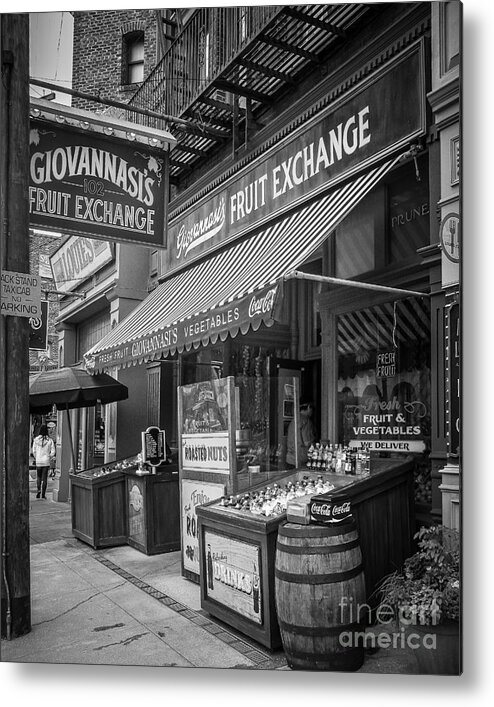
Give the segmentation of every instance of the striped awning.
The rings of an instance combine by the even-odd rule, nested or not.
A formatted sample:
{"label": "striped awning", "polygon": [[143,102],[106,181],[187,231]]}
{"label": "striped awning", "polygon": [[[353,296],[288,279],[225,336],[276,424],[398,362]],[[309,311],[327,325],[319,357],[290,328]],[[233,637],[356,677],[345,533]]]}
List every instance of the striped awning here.
{"label": "striped awning", "polygon": [[99,370],[144,362],[210,343],[253,330],[257,330],[262,322],[269,326],[273,324],[273,310],[280,283],[284,275],[302,265],[359,202],[401,158],[397,157],[388,161],[325,195],[254,235],[210,256],[205,260],[171,276],[148,295],[126,318],[84,355],[88,368]]}

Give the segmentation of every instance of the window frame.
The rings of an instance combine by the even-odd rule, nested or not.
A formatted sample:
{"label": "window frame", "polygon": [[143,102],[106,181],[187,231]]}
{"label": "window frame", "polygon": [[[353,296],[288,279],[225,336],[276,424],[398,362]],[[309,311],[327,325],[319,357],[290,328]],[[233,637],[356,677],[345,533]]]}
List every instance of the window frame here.
{"label": "window frame", "polygon": [[[143,30],[134,30],[123,35],[122,64],[122,84],[129,86],[136,86],[144,81],[145,71],[145,34]],[[140,44],[142,47],[142,59],[136,60],[131,60],[131,56],[132,48]],[[131,80],[131,75],[133,67],[142,67],[142,78],[136,81]]]}

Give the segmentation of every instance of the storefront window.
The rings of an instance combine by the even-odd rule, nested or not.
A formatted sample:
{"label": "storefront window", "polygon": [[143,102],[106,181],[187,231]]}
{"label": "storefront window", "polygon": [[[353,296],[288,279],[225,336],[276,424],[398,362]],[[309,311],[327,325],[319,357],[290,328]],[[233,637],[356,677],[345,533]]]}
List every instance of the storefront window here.
{"label": "storefront window", "polygon": [[383,189],[379,188],[363,199],[361,203],[353,209],[336,230],[336,244],[335,248],[336,276],[342,278],[350,278],[372,270],[379,265],[376,261],[376,242],[378,235],[382,235],[383,230],[382,225],[385,198]]}
{"label": "storefront window", "polygon": [[104,407],[98,402],[95,409],[94,436],[93,441],[94,457],[101,457],[101,461],[103,461],[105,446],[105,416]]}
{"label": "storefront window", "polygon": [[410,298],[340,315],[338,322],[338,426],[340,443],[352,446],[367,445],[373,452],[386,453],[422,454],[430,449],[431,386],[430,381],[430,331],[429,302],[424,298]]}
{"label": "storefront window", "polygon": [[388,232],[387,260],[389,264],[401,262],[405,259],[417,257],[417,250],[429,244],[429,195],[428,164],[426,158],[419,158],[417,162],[418,175],[413,164],[409,164],[393,173],[393,178],[387,186],[389,209],[387,234]]}
{"label": "storefront window", "polygon": [[286,460],[286,444],[288,427],[294,416],[294,399],[293,370],[285,374],[282,368],[273,365],[274,361],[280,362],[288,357],[288,350],[284,348],[273,348],[244,344],[235,347],[231,355],[230,366],[235,379],[237,415],[237,430],[236,434],[237,452],[237,466],[240,471],[259,466],[262,471],[285,468]]}

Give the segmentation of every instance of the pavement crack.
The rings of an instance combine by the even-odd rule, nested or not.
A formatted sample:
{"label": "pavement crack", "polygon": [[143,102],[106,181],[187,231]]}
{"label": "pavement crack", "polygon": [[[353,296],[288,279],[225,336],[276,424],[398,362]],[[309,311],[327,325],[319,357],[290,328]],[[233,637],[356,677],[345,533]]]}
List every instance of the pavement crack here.
{"label": "pavement crack", "polygon": [[89,601],[99,594],[99,592],[93,594],[74,605],[70,607],[66,610],[49,619],[44,620],[32,625],[40,626],[44,624],[49,623],[62,617],[68,614],[79,607],[85,603]]}
{"label": "pavement crack", "polygon": [[133,641],[138,640],[144,636],[148,635],[148,631],[143,633],[134,635],[120,641],[115,642],[96,647],[92,650],[97,651],[114,646],[122,645],[126,646],[133,642]]}

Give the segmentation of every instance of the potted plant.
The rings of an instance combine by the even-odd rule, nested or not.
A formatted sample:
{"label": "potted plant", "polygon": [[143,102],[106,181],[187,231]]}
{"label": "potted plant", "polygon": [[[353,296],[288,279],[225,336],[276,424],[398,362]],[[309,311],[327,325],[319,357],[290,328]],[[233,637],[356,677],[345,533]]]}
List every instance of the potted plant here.
{"label": "potted plant", "polygon": [[396,629],[406,634],[406,646],[414,648],[421,672],[435,674],[459,674],[460,563],[459,532],[440,526],[420,527],[414,538],[417,542],[418,550],[404,562],[403,567],[385,578],[378,588],[379,604],[376,614],[378,621],[385,623],[395,622]]}

